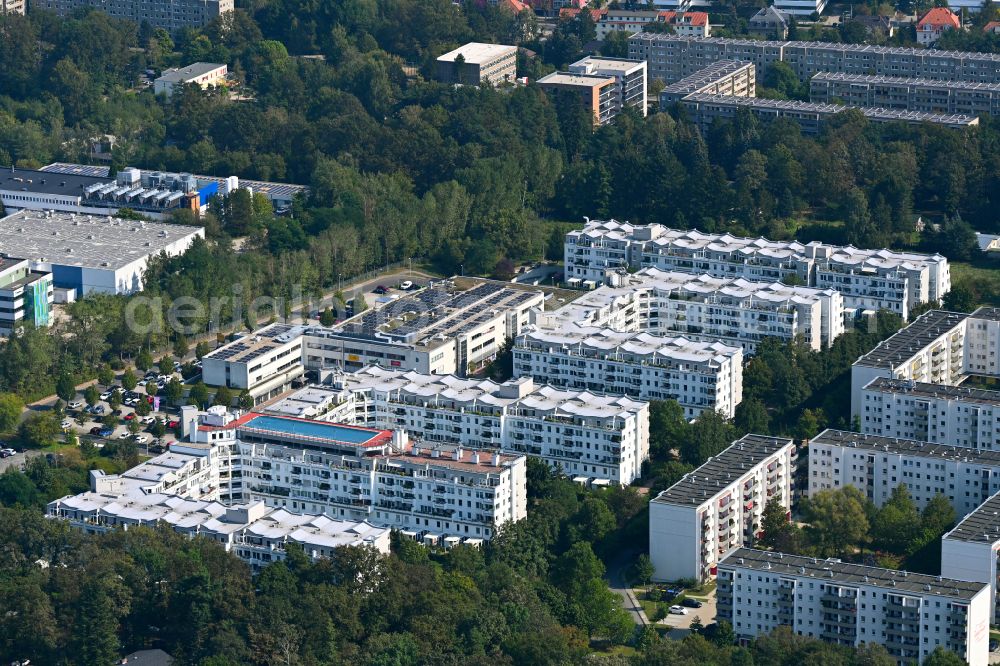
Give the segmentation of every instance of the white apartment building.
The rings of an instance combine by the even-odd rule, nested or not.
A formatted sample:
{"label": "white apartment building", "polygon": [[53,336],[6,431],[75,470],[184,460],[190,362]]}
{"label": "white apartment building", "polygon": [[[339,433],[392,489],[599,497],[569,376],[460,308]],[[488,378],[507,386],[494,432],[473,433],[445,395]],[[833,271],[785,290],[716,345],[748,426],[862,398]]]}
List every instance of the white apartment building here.
{"label": "white apartment building", "polygon": [[645,268],[634,274],[613,271],[607,275],[608,284],[580,297],[551,313],[537,313],[534,322],[542,329],[564,328],[569,325],[612,328],[617,331],[643,331],[660,335],[683,335],[695,340],[720,341],[731,345],[740,344],[745,352],[752,353],[760,339],[774,337],[786,340],[799,339],[816,351],[830,344],[844,329],[843,301],[839,292],[776,283],[752,282],[741,278],[716,277],[706,274],[694,276],[686,272],[668,272],[655,268]]}
{"label": "white apartment building", "polygon": [[154,94],[164,94],[167,98],[171,97],[177,86],[186,85],[196,85],[203,89],[212,88],[225,84],[228,76],[228,66],[224,64],[197,62],[182,68],[175,68],[164,70],[161,75],[154,82]]}
{"label": "white apartment building", "polygon": [[619,110],[629,107],[634,107],[645,117],[647,113],[647,102],[646,65],[645,61],[593,56],[588,56],[568,66],[568,71],[575,74],[581,74],[611,77],[615,79],[615,93]]}
{"label": "white apartment building", "polygon": [[1000,345],[1000,309],[983,307],[970,314],[935,310],[924,313],[912,323],[878,345],[853,364],[851,380],[852,417],[863,418],[864,388],[877,378],[903,379],[929,384],[958,385],[969,375],[1000,376],[1000,360],[996,357]]}
{"label": "white apartment building", "polygon": [[205,355],[202,359],[202,378],[205,383],[212,386],[225,386],[238,391],[247,390],[257,403],[269,399],[286,390],[293,382],[304,374],[302,362],[304,341],[302,336],[305,327],[283,324],[272,324],[249,335],[236,340]]}
{"label": "white apartment building", "polygon": [[996,624],[1000,619],[1000,608],[997,604],[998,578],[998,553],[1000,553],[1000,494],[992,496],[976,510],[965,517],[949,532],[942,537],[941,546],[941,574],[949,578],[984,583],[989,586],[992,606],[991,623]]}
{"label": "white apartment building", "polygon": [[185,408],[182,417],[183,430],[193,441],[218,450],[220,475],[225,479],[223,499],[235,503],[263,502],[268,506],[297,513],[322,514],[338,520],[361,521],[398,530],[429,545],[453,545],[464,540],[476,543],[490,539],[503,525],[526,517],[525,457],[433,443],[410,443],[406,433],[279,416],[251,413],[237,417],[218,407],[200,415],[194,408]]}
{"label": "white apartment building", "polygon": [[671,581],[686,578],[704,580],[716,574],[718,563],[736,549],[752,543],[761,530],[761,519],[766,502],[774,499],[790,510],[796,450],[792,440],[751,434],[742,438],[654,498],[649,505],[650,556],[655,567],[654,580]]}
{"label": "white apartment building", "polygon": [[295,415],[314,413],[323,420],[388,429],[403,429],[426,446],[436,443],[449,443],[477,449],[499,449],[504,453],[537,457],[580,482],[629,484],[641,475],[641,464],[649,457],[648,403],[621,396],[560,389],[535,383],[529,376],[499,384],[492,381],[397,371],[371,366],[356,373],[336,373],[330,386],[310,386],[270,406],[268,412]]}
{"label": "white apartment building", "polygon": [[436,72],[438,80],[447,83],[463,85],[478,85],[482,82],[487,82],[495,86],[514,81],[516,77],[517,55],[517,46],[471,42],[440,56],[436,60]]}
{"label": "white apartment building", "polygon": [[738,638],[747,641],[786,625],[796,634],[840,645],[881,644],[901,663],[918,663],[939,647],[955,653],[972,666],[985,666],[989,661],[989,625],[993,607],[988,584],[845,563],[835,559],[821,559],[742,548],[727,556],[718,569],[717,620],[730,622]]}
{"label": "white apartment building", "polygon": [[529,328],[516,339],[513,354],[513,369],[515,377],[529,377],[568,389],[626,395],[642,400],[675,400],[682,406],[686,418],[694,419],[705,410],[718,411],[727,418],[734,417],[736,406],[742,401],[742,348],[717,342],[702,342],[683,337],[669,337],[640,332],[621,332],[606,328],[570,326],[557,329]]}
{"label": "white apartment building", "polygon": [[1000,489],[1000,452],[970,449],[925,442],[828,429],[809,442],[808,492],[810,496],[819,491],[852,486],[862,491],[878,506],[882,506],[891,496],[893,490],[901,484],[905,485],[918,508],[922,509],[936,494],[944,495],[952,505],[958,517],[963,517],[976,509]]}
{"label": "white apartment building", "polygon": [[775,241],[670,229],[657,224],[642,225],[596,220],[587,222],[584,228],[567,233],[564,252],[566,281],[571,285],[592,286],[600,282],[608,268],[657,268],[664,270],[752,280],[773,280],[840,291],[847,310],[888,309],[907,319],[911,307],[919,304],[940,301],[951,288],[948,260],[940,255],[927,255],[826,245],[818,242],[803,244],[792,241]]}
{"label": "white apartment building", "polygon": [[932,384],[880,377],[874,380],[863,389],[861,425],[862,432],[889,437],[912,439],[968,448],[1000,451],[1000,392],[996,391],[939,384]]}

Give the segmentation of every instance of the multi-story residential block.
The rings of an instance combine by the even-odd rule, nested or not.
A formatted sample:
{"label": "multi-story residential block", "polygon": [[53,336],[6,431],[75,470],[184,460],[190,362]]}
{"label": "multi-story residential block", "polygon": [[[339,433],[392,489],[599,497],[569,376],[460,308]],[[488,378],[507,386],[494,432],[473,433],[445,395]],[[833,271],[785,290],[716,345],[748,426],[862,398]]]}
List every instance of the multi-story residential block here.
{"label": "multi-story residential block", "polygon": [[426,543],[451,545],[464,539],[489,540],[503,524],[523,519],[527,513],[525,457],[435,443],[409,442],[407,433],[272,415],[249,413],[236,418],[221,408],[201,415],[192,407],[182,410],[182,431],[196,443],[216,449],[223,500],[235,503],[260,502],[297,513],[322,514],[339,520],[362,521],[399,530]]}
{"label": "multi-story residential block", "polygon": [[805,134],[818,134],[831,118],[850,109],[855,108],[870,122],[901,122],[917,125],[927,123],[943,126],[952,129],[965,129],[979,125],[979,119],[975,116],[960,114],[944,114],[915,111],[866,107],[848,107],[844,105],[750,97],[742,97],[693,93],[680,100],[692,121],[706,132],[716,121],[733,121],[741,110],[746,110],[757,117],[767,121],[781,118],[795,121]]}
{"label": "multi-story residential block", "polygon": [[791,505],[791,491],[796,453],[792,440],[758,435],[746,435],[653,499],[649,506],[650,554],[655,569],[654,580],[670,581],[686,578],[704,580],[715,574],[718,563],[735,550],[752,543],[761,530],[761,517],[767,501],[775,500],[788,509]]}
{"label": "multi-story residential block", "polygon": [[972,666],[985,666],[989,661],[989,628],[992,606],[988,584],[845,563],[835,559],[821,559],[742,548],[725,557],[718,567],[717,620],[730,622],[738,639],[750,640],[785,625],[794,633],[841,645],[856,646],[866,643],[882,644],[900,663],[918,663],[939,647],[955,653]]}
{"label": "multi-story residential block", "polygon": [[863,388],[861,430],[865,433],[898,438],[913,439],[968,448],[1000,451],[1000,391],[918,382],[910,380],[879,377]]}
{"label": "multi-story residential block", "polygon": [[55,12],[58,16],[66,16],[81,8],[94,8],[105,12],[113,18],[126,19],[137,23],[147,22],[155,28],[162,28],[172,33],[187,28],[199,28],[214,19],[233,11],[234,7],[234,0],[40,0],[34,0],[31,4],[31,11],[44,10]]}
{"label": "multi-story residential block", "polygon": [[571,73],[613,77],[616,82],[615,90],[617,97],[618,112],[628,107],[635,107],[643,116],[647,115],[646,63],[642,61],[634,61],[626,59],[588,56],[570,65],[568,69]]}
{"label": "multi-story residential block", "polygon": [[1000,554],[1000,494],[992,496],[978,508],[963,519],[950,531],[941,538],[941,575],[949,578],[984,583],[990,587],[990,593],[993,609],[991,613],[991,624],[996,624],[1000,619],[1000,608],[997,595],[1000,572],[998,568],[998,554]]}
{"label": "multi-story residential block", "polygon": [[1000,54],[930,50],[919,48],[889,47],[864,44],[780,41],[764,41],[718,38],[695,38],[678,35],[638,33],[629,38],[629,58],[647,60],[649,79],[658,79],[670,84],[722,60],[741,60],[751,62],[763,73],[770,65],[779,61],[787,62],[803,83],[821,72],[890,76],[971,82],[1000,83]]}
{"label": "multi-story residential block", "polygon": [[660,106],[662,110],[672,104],[677,103],[689,95],[696,93],[716,95],[756,97],[755,69],[752,63],[725,60],[715,63],[707,68],[664,87],[660,94]]}
{"label": "multi-story residential block", "polygon": [[436,73],[438,80],[445,83],[471,85],[479,85],[483,80],[495,86],[512,81],[516,78],[517,46],[471,42],[440,56],[436,60]]}
{"label": "multi-story residential block", "polygon": [[537,384],[528,376],[498,384],[493,381],[396,371],[371,366],[356,373],[336,373],[330,386],[310,386],[268,407],[269,412],[311,416],[315,414],[324,420],[375,427],[403,429],[426,445],[438,442],[479,449],[498,449],[506,453],[536,457],[578,480],[628,485],[641,475],[641,465],[649,456],[648,404],[624,396],[599,394],[583,390],[565,390]]}
{"label": "multi-story residential block", "polygon": [[810,98],[812,102],[823,103],[837,102],[853,106],[869,107],[943,114],[960,114],[974,116],[989,115],[1000,116],[1000,83],[976,83],[957,81],[939,81],[898,77],[825,73],[819,73],[810,80]]}
{"label": "multi-story residential block", "polygon": [[163,94],[168,98],[172,95],[176,87],[182,85],[197,85],[203,89],[220,86],[226,82],[228,75],[228,67],[224,64],[197,62],[182,68],[175,68],[164,70],[159,78],[154,81],[154,94]]}
{"label": "multi-story residential block", "polygon": [[6,15],[17,14],[24,15],[26,4],[25,0],[0,0],[0,15]]}
{"label": "multi-story residential block", "polygon": [[852,486],[864,492],[877,506],[882,506],[890,497],[894,489],[901,484],[905,485],[917,506],[922,509],[936,494],[944,495],[952,505],[958,517],[962,517],[973,511],[1000,489],[1000,452],[972,449],[837,430],[826,430],[809,442],[808,491],[810,495],[822,490]]}
{"label": "multi-story residential block", "polygon": [[592,115],[595,126],[606,125],[616,118],[620,110],[617,79],[613,76],[584,74],[568,72],[553,72],[537,80],[537,85],[553,96],[566,96],[576,100]]}
{"label": "multi-story residential block", "polygon": [[1000,347],[1000,308],[983,307],[971,314],[934,310],[923,314],[911,324],[877,345],[873,350],[859,358],[853,365],[851,378],[852,416],[863,419],[864,388],[877,378],[902,379],[921,383],[956,386],[969,375],[1000,376],[1000,361],[997,357],[997,351]]}
{"label": "multi-story residential block", "polygon": [[608,274],[608,284],[588,293],[552,312],[535,314],[534,323],[541,329],[557,329],[575,326],[611,328],[616,331],[647,332],[660,335],[683,335],[695,340],[718,341],[741,346],[745,352],[752,353],[762,338],[774,337],[786,340],[799,339],[816,351],[828,345],[844,331],[843,299],[838,292],[783,284],[778,282],[752,282],[739,278],[724,278],[646,268],[634,274],[619,272]]}
{"label": "multi-story residential block", "polygon": [[50,308],[54,298],[51,272],[32,269],[29,260],[0,255],[0,335],[7,336],[27,322],[37,327],[46,327],[50,325]]}
{"label": "multi-story residential block", "polygon": [[305,342],[303,338],[304,327],[281,324],[273,324],[206,354],[202,359],[202,378],[205,383],[212,386],[224,386],[241,392],[246,391],[258,402],[268,400],[287,390],[293,382],[301,378],[305,371],[302,361]]}
{"label": "multi-story residential block", "polygon": [[917,23],[916,28],[917,42],[923,46],[929,46],[937,42],[947,30],[961,30],[961,19],[947,7],[934,7],[924,14]]}
{"label": "multi-story residential block", "polygon": [[604,40],[611,31],[624,31],[630,34],[642,31],[649,24],[662,23],[670,26],[674,34],[679,34],[700,37],[708,37],[711,33],[708,14],[704,12],[680,12],[664,10],[631,10],[612,9],[603,11],[596,25],[597,39]]}
{"label": "multi-story residential block", "polygon": [[736,406],[742,401],[742,348],[715,342],[698,342],[685,337],[669,337],[640,332],[621,332],[606,328],[574,326],[557,329],[530,328],[517,338],[513,352],[513,373],[519,377],[532,377],[537,381],[575,390],[627,395],[644,400],[676,400],[687,418],[693,419],[706,410],[718,412],[727,418],[734,418]]}
{"label": "multi-story residential block", "polygon": [[844,306],[847,310],[888,309],[906,318],[913,306],[942,300],[951,288],[949,262],[941,255],[928,255],[827,245],[819,242],[772,241],[762,238],[743,238],[725,234],[707,234],[697,231],[673,230],[657,224],[639,225],[609,221],[588,220],[584,228],[567,233],[564,249],[565,278],[570,285],[591,286],[602,281],[608,268],[628,268],[632,270],[653,267],[664,270],[752,280],[777,281],[835,290],[843,294]]}

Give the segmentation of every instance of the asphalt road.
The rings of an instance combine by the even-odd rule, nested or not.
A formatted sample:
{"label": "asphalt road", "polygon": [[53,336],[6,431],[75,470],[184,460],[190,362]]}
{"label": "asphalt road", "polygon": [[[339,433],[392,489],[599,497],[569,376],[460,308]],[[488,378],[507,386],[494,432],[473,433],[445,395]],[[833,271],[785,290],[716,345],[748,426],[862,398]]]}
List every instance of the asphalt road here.
{"label": "asphalt road", "polygon": [[622,597],[622,606],[628,612],[634,623],[640,626],[647,626],[651,623],[634,594],[625,581],[624,573],[637,555],[633,552],[627,551],[618,554],[613,561],[608,564],[606,579],[610,590]]}

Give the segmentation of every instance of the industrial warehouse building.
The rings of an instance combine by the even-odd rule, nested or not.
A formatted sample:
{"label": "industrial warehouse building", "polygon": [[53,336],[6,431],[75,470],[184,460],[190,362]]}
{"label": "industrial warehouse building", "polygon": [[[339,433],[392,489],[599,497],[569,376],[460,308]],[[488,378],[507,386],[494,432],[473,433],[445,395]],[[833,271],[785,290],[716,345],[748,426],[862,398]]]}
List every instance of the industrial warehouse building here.
{"label": "industrial warehouse building", "polygon": [[150,258],[161,253],[173,256],[181,254],[189,248],[197,237],[204,238],[204,227],[198,227],[127,220],[106,215],[102,216],[48,211],[24,210],[0,219],[0,252],[29,260],[32,272],[51,272],[55,287],[75,290],[77,297],[93,293],[127,294],[142,290],[143,276]]}

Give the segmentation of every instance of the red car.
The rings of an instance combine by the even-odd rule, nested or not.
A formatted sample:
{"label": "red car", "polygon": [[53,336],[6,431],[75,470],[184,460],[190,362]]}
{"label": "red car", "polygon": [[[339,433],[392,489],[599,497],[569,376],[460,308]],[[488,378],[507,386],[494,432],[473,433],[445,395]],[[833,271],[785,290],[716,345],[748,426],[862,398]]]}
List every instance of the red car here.
{"label": "red car", "polygon": [[174,420],[167,422],[167,427],[170,428],[175,428],[179,426],[179,421],[175,420]]}
{"label": "red car", "polygon": [[389,290],[389,288],[383,285],[378,285],[373,291],[374,293],[379,294],[386,294]]}
{"label": "red car", "polygon": [[131,413],[124,416],[124,420],[126,421],[130,421],[136,418],[136,417],[135,413]]}

